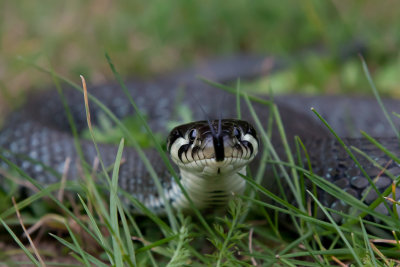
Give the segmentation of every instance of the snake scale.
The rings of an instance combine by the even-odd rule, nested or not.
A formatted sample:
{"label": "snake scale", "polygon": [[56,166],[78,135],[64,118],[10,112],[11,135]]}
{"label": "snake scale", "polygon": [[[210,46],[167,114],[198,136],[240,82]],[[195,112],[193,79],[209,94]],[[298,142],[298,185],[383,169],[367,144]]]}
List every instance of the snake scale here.
{"label": "snake scale", "polygon": [[[350,194],[369,204],[379,196],[374,190],[367,191],[370,185],[365,176],[333,136],[311,111],[309,107],[314,107],[330,124],[348,146],[354,146],[365,152],[393,175],[385,174],[362,156],[355,155],[370,177],[375,178],[375,185],[381,193],[393,183],[393,177],[400,175],[400,165],[367,140],[361,137],[359,130],[364,130],[372,136],[379,137],[378,141],[396,155],[400,154],[398,140],[375,99],[360,97],[338,96],[315,96],[286,95],[273,97],[277,104],[290,146],[294,148],[294,136],[299,136],[304,143],[310,156],[314,172],[343,189]],[[166,134],[167,122],[179,120],[177,109],[179,105],[189,107],[191,116],[195,120],[204,120],[206,116],[216,121],[203,122],[205,128],[215,132],[229,128],[242,138],[252,126],[245,123],[238,127],[234,127],[219,118],[236,118],[236,96],[215,88],[198,79],[197,74],[219,83],[230,83],[238,78],[249,79],[267,74],[281,66],[271,57],[241,55],[202,64],[186,70],[148,80],[137,78],[127,80],[126,85],[131,95],[147,119],[151,130]],[[59,173],[63,172],[66,157],[72,158],[67,177],[74,180],[80,177],[79,161],[64,108],[56,91],[52,90],[29,97],[28,103],[20,110],[9,117],[0,133],[0,145],[3,156],[15,163],[24,171],[43,185],[47,185],[59,181],[60,177],[44,167],[47,166]],[[165,206],[150,175],[133,148],[125,147],[123,154],[124,162],[120,165],[119,186],[156,212],[162,213]],[[232,191],[242,192],[244,181],[237,174],[234,181],[229,177],[215,175],[209,179],[187,179],[188,183],[184,184],[197,205],[202,208],[218,203],[225,203]],[[110,83],[96,86],[89,85],[88,90],[120,118],[135,113],[119,85]],[[157,151],[146,148],[145,153],[161,182],[167,200],[177,207],[185,206],[181,190],[176,184]],[[82,94],[66,85],[63,90],[79,133],[87,125]],[[100,154],[106,166],[112,165],[118,148],[113,145],[99,144]],[[318,198],[325,206],[344,211],[348,209],[341,201],[324,192],[319,192]],[[97,154],[91,141],[80,140],[80,144],[87,162],[92,163]],[[266,126],[270,117],[269,110],[265,105],[254,102],[254,108],[262,124]],[[271,139],[282,161],[287,160],[279,135],[274,130]],[[263,184],[277,194],[276,183],[267,169]],[[387,99],[384,103],[388,111],[400,112],[399,101]],[[90,102],[92,123],[97,124],[101,108]],[[244,101],[242,100],[242,118],[252,124],[253,120]],[[250,164],[250,169],[255,171],[261,162],[258,155],[255,161]],[[389,214],[388,210],[383,203],[376,208],[379,213]],[[196,136],[193,132],[181,134],[194,142]],[[8,169],[8,163],[0,160],[1,168]],[[400,189],[396,188],[396,196],[400,198]],[[249,147],[240,148],[244,155]],[[248,138],[247,141],[240,140],[240,144],[249,144]],[[256,151],[252,151],[251,160]]]}

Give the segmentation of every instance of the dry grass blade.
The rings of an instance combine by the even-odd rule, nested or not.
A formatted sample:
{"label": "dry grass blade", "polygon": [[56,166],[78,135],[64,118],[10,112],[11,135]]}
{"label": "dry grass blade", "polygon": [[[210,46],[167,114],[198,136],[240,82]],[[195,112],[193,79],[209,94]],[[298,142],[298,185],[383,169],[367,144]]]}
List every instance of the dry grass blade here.
{"label": "dry grass blade", "polygon": [[384,256],[382,252],[371,242],[370,241],[370,245],[371,247],[377,255],[379,255],[380,258],[385,262],[386,266],[390,266],[388,259]]}
{"label": "dry grass blade", "polygon": [[31,183],[30,182],[23,179],[21,179],[17,176],[11,174],[11,173],[4,169],[0,168],[0,176],[3,178],[7,179],[20,186],[27,188],[33,192],[39,192],[39,190]]}
{"label": "dry grass blade", "polygon": [[64,168],[61,180],[61,183],[60,188],[57,195],[57,199],[61,202],[62,202],[64,194],[65,186],[68,173],[71,160],[71,158],[69,157],[67,157],[64,164]]}
{"label": "dry grass blade", "polygon": [[400,204],[400,202],[395,200],[392,198],[388,197],[384,197],[385,200],[387,200],[392,203],[398,205]]}
{"label": "dry grass blade", "polygon": [[36,247],[27,230],[24,224],[17,205],[14,197],[12,197],[12,201],[18,218],[20,224],[23,229],[24,232],[36,256],[39,261],[41,266],[46,266],[45,262],[44,262],[39,253]]}
{"label": "dry grass blade", "polygon": [[29,235],[33,233],[39,229],[44,226],[49,226],[54,229],[65,229],[64,225],[65,221],[65,218],[57,214],[46,214],[38,221],[30,227],[29,227],[24,235],[25,236]]}
{"label": "dry grass blade", "polygon": [[395,240],[387,239],[373,239],[369,241],[372,241],[370,242],[377,243],[393,244],[399,244],[399,242]]}
{"label": "dry grass blade", "polygon": [[[253,236],[254,228],[251,228],[249,232],[249,242],[248,244],[249,248],[249,252],[252,253],[253,253],[252,240]],[[253,266],[258,266],[258,265],[254,257],[252,255],[251,259],[251,263],[252,261]]]}
{"label": "dry grass blade", "polygon": [[336,262],[339,266],[346,267],[350,266],[349,265],[344,263],[334,256],[331,256],[332,260]]}
{"label": "dry grass blade", "polygon": [[[88,107],[89,107],[88,98],[87,88],[85,79],[83,75],[80,75],[80,77],[82,82],[84,97],[85,106]],[[91,121],[90,113],[88,108],[86,109],[87,123],[90,131],[93,132]]]}

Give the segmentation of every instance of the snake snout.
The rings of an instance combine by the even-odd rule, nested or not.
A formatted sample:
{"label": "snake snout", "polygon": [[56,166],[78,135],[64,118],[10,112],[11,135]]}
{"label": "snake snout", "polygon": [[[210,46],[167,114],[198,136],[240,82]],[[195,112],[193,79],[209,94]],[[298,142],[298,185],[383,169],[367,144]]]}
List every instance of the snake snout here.
{"label": "snake snout", "polygon": [[232,173],[242,168],[252,160],[256,155],[258,151],[258,141],[256,133],[253,127],[248,123],[243,121],[231,119],[223,119],[225,120],[201,121],[183,125],[176,127],[171,133],[168,139],[168,147],[171,157],[177,165],[188,170],[212,174]]}

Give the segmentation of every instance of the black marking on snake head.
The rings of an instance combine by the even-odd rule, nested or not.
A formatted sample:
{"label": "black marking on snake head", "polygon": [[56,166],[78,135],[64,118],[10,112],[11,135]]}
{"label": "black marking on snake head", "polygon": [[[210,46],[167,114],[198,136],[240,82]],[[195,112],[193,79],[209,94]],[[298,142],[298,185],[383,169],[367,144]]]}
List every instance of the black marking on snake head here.
{"label": "black marking on snake head", "polygon": [[211,122],[209,121],[208,120],[209,127],[213,137],[213,144],[214,148],[215,156],[216,161],[219,162],[224,160],[224,146],[222,132],[222,122],[220,118],[218,121],[218,132],[215,132],[215,130]]}
{"label": "black marking on snake head", "polygon": [[257,142],[259,145],[259,142],[256,130],[249,124],[246,126],[248,127],[246,133],[252,135],[253,137]]}
{"label": "black marking on snake head", "polygon": [[173,143],[180,137],[182,137],[182,133],[177,129],[175,129],[169,134],[167,142],[167,151],[170,151],[171,148]]}
{"label": "black marking on snake head", "polygon": [[183,162],[182,158],[182,154],[187,152],[188,148],[189,148],[190,144],[187,144],[183,145],[179,148],[178,153],[178,158],[179,158],[181,162]]}
{"label": "black marking on snake head", "polygon": [[242,151],[242,146],[238,143],[234,145],[234,148],[239,151]]}
{"label": "black marking on snake head", "polygon": [[217,136],[219,137],[214,137],[213,140],[214,149],[215,153],[215,157],[217,162],[225,160],[224,159],[224,147],[223,140],[222,136]]}
{"label": "black marking on snake head", "polygon": [[197,154],[200,149],[200,147],[196,145],[196,146],[193,147],[191,151],[191,153],[192,155],[191,155],[194,160],[195,156],[194,155]]}
{"label": "black marking on snake head", "polygon": [[241,141],[242,144],[250,150],[250,154],[253,155],[253,153],[254,149],[252,144],[250,142],[246,141]]}

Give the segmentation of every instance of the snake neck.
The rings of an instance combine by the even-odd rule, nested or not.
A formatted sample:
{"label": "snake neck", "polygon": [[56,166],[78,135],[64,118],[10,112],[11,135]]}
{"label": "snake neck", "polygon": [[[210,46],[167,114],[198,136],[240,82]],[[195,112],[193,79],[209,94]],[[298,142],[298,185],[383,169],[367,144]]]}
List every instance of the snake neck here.
{"label": "snake neck", "polygon": [[[180,173],[182,186],[183,186],[196,207],[200,209],[223,206],[236,194],[242,194],[245,189],[245,180],[238,174],[246,175],[246,168],[244,167],[237,172],[231,172],[223,174],[213,175],[201,173],[194,173],[181,169]],[[181,210],[190,210],[191,208],[188,200],[180,191],[179,187],[175,184],[166,194],[174,208]]]}

